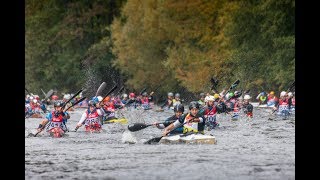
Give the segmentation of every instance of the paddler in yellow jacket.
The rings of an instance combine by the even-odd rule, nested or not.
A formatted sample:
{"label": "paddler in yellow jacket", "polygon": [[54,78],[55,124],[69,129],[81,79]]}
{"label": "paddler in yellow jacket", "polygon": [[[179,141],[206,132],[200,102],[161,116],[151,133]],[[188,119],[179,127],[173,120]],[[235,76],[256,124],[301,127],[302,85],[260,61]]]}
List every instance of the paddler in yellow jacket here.
{"label": "paddler in yellow jacket", "polygon": [[179,127],[179,126],[183,125],[183,133],[190,133],[188,132],[199,133],[204,134],[205,120],[205,119],[202,114],[201,116],[199,113],[200,105],[197,101],[193,101],[189,104],[189,108],[190,112],[182,116],[177,120],[173,123],[171,124],[167,127],[165,129],[163,132],[163,136],[165,136],[174,129]]}

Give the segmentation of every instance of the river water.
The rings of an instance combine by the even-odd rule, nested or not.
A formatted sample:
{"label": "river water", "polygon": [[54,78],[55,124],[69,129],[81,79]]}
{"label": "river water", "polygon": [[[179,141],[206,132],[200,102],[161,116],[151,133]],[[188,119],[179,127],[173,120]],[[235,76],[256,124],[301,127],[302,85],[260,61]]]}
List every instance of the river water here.
{"label": "river water", "polygon": [[[29,137],[28,133],[35,133],[35,129],[42,119],[38,118],[28,118],[25,122],[25,179],[101,179],[120,180],[125,179],[144,180],[157,179],[161,180],[174,179],[194,180],[201,179],[237,179],[252,180],[263,179],[267,180],[274,179],[295,179],[295,117],[293,116],[286,120],[280,118],[268,119],[271,109],[254,108],[254,119],[249,120],[244,117],[237,121],[230,120],[230,115],[220,114],[216,117],[220,127],[213,132],[218,144],[191,145],[177,144],[172,145],[164,144],[147,145],[142,143],[152,138],[161,136],[161,130],[154,127],[149,127],[136,132],[128,132],[127,126],[116,123],[103,125],[104,132],[89,134],[84,132],[83,126],[76,132],[68,132],[66,136],[61,138],[53,138],[45,134],[40,134],[36,137]],[[130,123],[140,122],[151,123],[156,121],[160,122],[173,115],[173,111],[157,112],[153,110],[122,110],[117,115],[128,119]],[[67,125],[70,130],[74,129],[81,115],[85,109],[79,108],[69,112],[71,117],[68,121]]]}

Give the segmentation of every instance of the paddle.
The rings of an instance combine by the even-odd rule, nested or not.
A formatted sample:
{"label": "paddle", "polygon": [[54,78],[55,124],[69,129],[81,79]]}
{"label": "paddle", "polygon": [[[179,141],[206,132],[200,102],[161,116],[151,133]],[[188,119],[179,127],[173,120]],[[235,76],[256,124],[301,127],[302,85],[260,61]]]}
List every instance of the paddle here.
{"label": "paddle", "polygon": [[292,91],[292,90],[295,86],[295,80],[289,87],[287,91],[288,92]]}
{"label": "paddle", "polygon": [[124,90],[124,86],[123,85],[120,89],[115,95],[116,96]]}
{"label": "paddle", "polygon": [[102,82],[102,83],[97,90],[95,95],[96,97],[102,94],[102,92],[105,88],[107,84],[105,83],[107,82]]}
{"label": "paddle", "polygon": [[44,92],[42,88],[41,89],[41,90],[44,96],[46,96],[46,93]]}
{"label": "paddle", "polygon": [[51,90],[49,90],[45,96],[44,100],[45,99],[46,99],[50,98],[53,94],[54,92],[52,88]]}
{"label": "paddle", "polygon": [[31,94],[27,88],[25,88],[26,91],[30,96]]}
{"label": "paddle", "polygon": [[69,107],[64,111],[66,111],[70,109],[72,107],[83,101],[83,100],[87,98],[85,97],[84,97],[80,99]]}
{"label": "paddle", "polygon": [[212,85],[211,90],[213,90],[216,94],[218,91],[217,90],[217,86],[219,81],[216,79],[214,79],[213,76],[210,80],[210,81]]}
{"label": "paddle", "polygon": [[146,87],[140,91],[140,95],[141,95],[145,92],[147,88]]}
{"label": "paddle", "polygon": [[150,124],[138,123],[133,123],[135,124],[128,125],[128,130],[132,132],[138,131],[146,128],[153,125],[154,124]]}
{"label": "paddle", "polygon": [[99,103],[99,106],[102,101],[103,103],[103,100],[109,96],[117,87],[117,85],[115,85],[104,97]]}
{"label": "paddle", "polygon": [[[165,136],[157,137],[151,139],[143,143],[146,144],[151,144],[158,143],[161,139],[162,138],[166,136],[166,135],[172,132],[178,128],[181,127],[187,123],[189,122],[184,122],[184,123],[177,127],[173,129],[169,132],[165,134]],[[195,117],[191,119],[191,121],[196,118],[198,117]]]}

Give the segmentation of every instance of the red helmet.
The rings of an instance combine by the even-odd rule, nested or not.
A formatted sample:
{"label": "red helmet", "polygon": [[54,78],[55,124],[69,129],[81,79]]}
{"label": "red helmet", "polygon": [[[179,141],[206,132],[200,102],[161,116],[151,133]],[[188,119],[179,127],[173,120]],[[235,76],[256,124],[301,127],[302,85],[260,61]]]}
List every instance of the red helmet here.
{"label": "red helmet", "polygon": [[58,100],[58,96],[56,95],[54,95],[50,98],[52,98],[52,100]]}
{"label": "red helmet", "polygon": [[134,93],[130,93],[129,96],[131,98],[135,97],[135,94]]}

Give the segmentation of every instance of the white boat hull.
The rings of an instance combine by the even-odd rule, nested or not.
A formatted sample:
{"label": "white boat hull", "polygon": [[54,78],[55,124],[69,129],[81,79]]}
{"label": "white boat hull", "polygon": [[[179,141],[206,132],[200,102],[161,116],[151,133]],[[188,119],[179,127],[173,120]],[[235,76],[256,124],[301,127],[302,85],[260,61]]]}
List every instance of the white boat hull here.
{"label": "white boat hull", "polygon": [[191,134],[186,136],[182,134],[178,134],[180,135],[175,135],[163,137],[159,142],[159,143],[166,144],[216,144],[217,142],[215,137],[210,135],[196,134]]}

